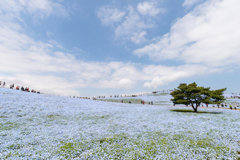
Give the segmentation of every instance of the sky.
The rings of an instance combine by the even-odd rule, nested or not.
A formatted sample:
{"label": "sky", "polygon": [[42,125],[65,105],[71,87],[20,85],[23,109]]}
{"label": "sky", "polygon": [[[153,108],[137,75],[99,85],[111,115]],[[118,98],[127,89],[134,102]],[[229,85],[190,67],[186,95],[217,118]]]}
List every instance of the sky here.
{"label": "sky", "polygon": [[190,83],[195,82],[199,85],[213,89],[227,88],[227,92],[239,92],[240,69],[240,0],[234,0],[133,0],[95,0],[91,1],[81,0],[0,0],[0,81],[5,81],[8,87],[12,83],[49,94],[68,96],[90,96],[120,94],[128,94],[173,89],[181,83]]}

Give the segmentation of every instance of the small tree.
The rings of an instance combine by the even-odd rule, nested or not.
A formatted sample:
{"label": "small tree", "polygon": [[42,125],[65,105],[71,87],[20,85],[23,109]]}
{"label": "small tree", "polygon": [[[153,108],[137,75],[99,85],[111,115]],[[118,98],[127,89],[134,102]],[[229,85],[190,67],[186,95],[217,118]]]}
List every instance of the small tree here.
{"label": "small tree", "polygon": [[198,86],[197,85],[195,82],[188,85],[184,83],[183,83],[178,86],[178,89],[174,89],[174,90],[171,94],[173,97],[174,98],[170,100],[175,104],[180,104],[191,105],[194,111],[197,112],[197,108],[199,107],[201,103],[215,104],[219,104],[223,102],[225,99],[223,95],[223,92],[227,89],[225,88],[217,90],[210,90],[210,87],[206,88]]}

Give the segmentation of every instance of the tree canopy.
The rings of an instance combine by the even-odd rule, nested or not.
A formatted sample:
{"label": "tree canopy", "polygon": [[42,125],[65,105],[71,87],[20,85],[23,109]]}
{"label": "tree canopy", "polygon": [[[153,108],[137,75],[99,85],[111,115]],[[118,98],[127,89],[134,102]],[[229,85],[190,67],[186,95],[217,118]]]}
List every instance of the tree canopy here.
{"label": "tree canopy", "polygon": [[174,98],[170,100],[175,104],[178,104],[191,105],[195,112],[197,112],[197,108],[199,107],[201,103],[212,104],[218,104],[222,103],[225,99],[223,95],[223,94],[226,89],[226,88],[215,90],[210,90],[210,87],[205,88],[201,86],[197,86],[196,82],[189,84],[188,85],[184,83],[180,84],[171,94],[173,97]]}

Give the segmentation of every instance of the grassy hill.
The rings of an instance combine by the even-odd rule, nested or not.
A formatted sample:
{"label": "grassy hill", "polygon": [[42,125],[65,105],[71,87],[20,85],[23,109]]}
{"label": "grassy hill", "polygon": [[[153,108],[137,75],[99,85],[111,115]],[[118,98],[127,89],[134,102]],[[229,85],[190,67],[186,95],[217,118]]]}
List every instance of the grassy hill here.
{"label": "grassy hill", "polygon": [[[240,130],[240,111],[220,110],[224,114],[201,114],[174,112],[169,111],[174,107],[157,106],[121,103],[113,103],[56,96],[29,93],[18,91],[0,88],[0,155],[1,159],[237,159],[238,155],[240,138],[238,134]],[[201,108],[200,111],[206,111]]]}

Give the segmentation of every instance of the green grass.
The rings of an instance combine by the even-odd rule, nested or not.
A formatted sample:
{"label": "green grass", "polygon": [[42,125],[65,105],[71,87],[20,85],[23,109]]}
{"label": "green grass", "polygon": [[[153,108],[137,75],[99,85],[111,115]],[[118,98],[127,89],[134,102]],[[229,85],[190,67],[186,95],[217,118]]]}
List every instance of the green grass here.
{"label": "green grass", "polygon": [[[124,99],[124,96],[123,99],[99,99],[98,100],[102,101],[106,101],[107,100],[107,102],[110,102],[121,103],[121,100],[123,100],[123,103],[129,103],[130,100],[132,104],[141,104],[141,101],[144,101],[141,99]],[[145,101],[145,105],[149,104],[147,103],[150,103]]]}
{"label": "green grass", "polygon": [[110,118],[110,115],[96,115],[94,116],[82,116],[81,118],[84,120],[106,120]]}
{"label": "green grass", "polygon": [[22,147],[20,144],[13,144],[8,147],[7,148],[12,150],[19,149]]}
{"label": "green grass", "polygon": [[[178,150],[178,146],[184,146],[185,149],[190,150],[195,154],[199,154],[204,155],[206,159],[209,158],[208,155],[214,151],[217,155],[225,155],[229,154],[229,148],[222,145],[216,144],[214,140],[209,138],[205,138],[199,139],[192,137],[187,136],[183,134],[164,134],[161,132],[144,132],[146,133],[136,135],[116,134],[111,136],[93,139],[77,141],[65,142],[61,141],[61,146],[58,148],[57,153],[59,156],[63,156],[67,159],[78,158],[89,159],[93,159],[97,157],[102,157],[106,156],[110,159],[152,159],[157,158],[158,155],[162,155],[167,156],[170,160],[172,154],[179,155],[179,157],[174,157],[180,159],[184,158],[188,159],[189,157],[182,152],[179,154]],[[214,159],[218,157],[210,157]]]}
{"label": "green grass", "polygon": [[123,100],[123,103],[129,103],[130,100],[133,104],[141,104],[141,101],[144,101],[142,99],[97,99],[101,101],[106,101],[107,100],[107,102],[112,102],[121,103],[121,100]]}
{"label": "green grass", "polygon": [[147,96],[162,96],[169,95],[169,93],[159,93],[157,94],[151,94]]}
{"label": "green grass", "polygon": [[222,114],[222,112],[214,112],[204,111],[200,111],[194,112],[193,108],[192,110],[188,109],[172,109],[169,111],[178,112],[191,113],[199,113],[212,114]]}
{"label": "green grass", "polygon": [[11,122],[7,122],[5,123],[0,123],[0,130],[10,130],[16,128],[17,128],[21,125],[18,123]]}

